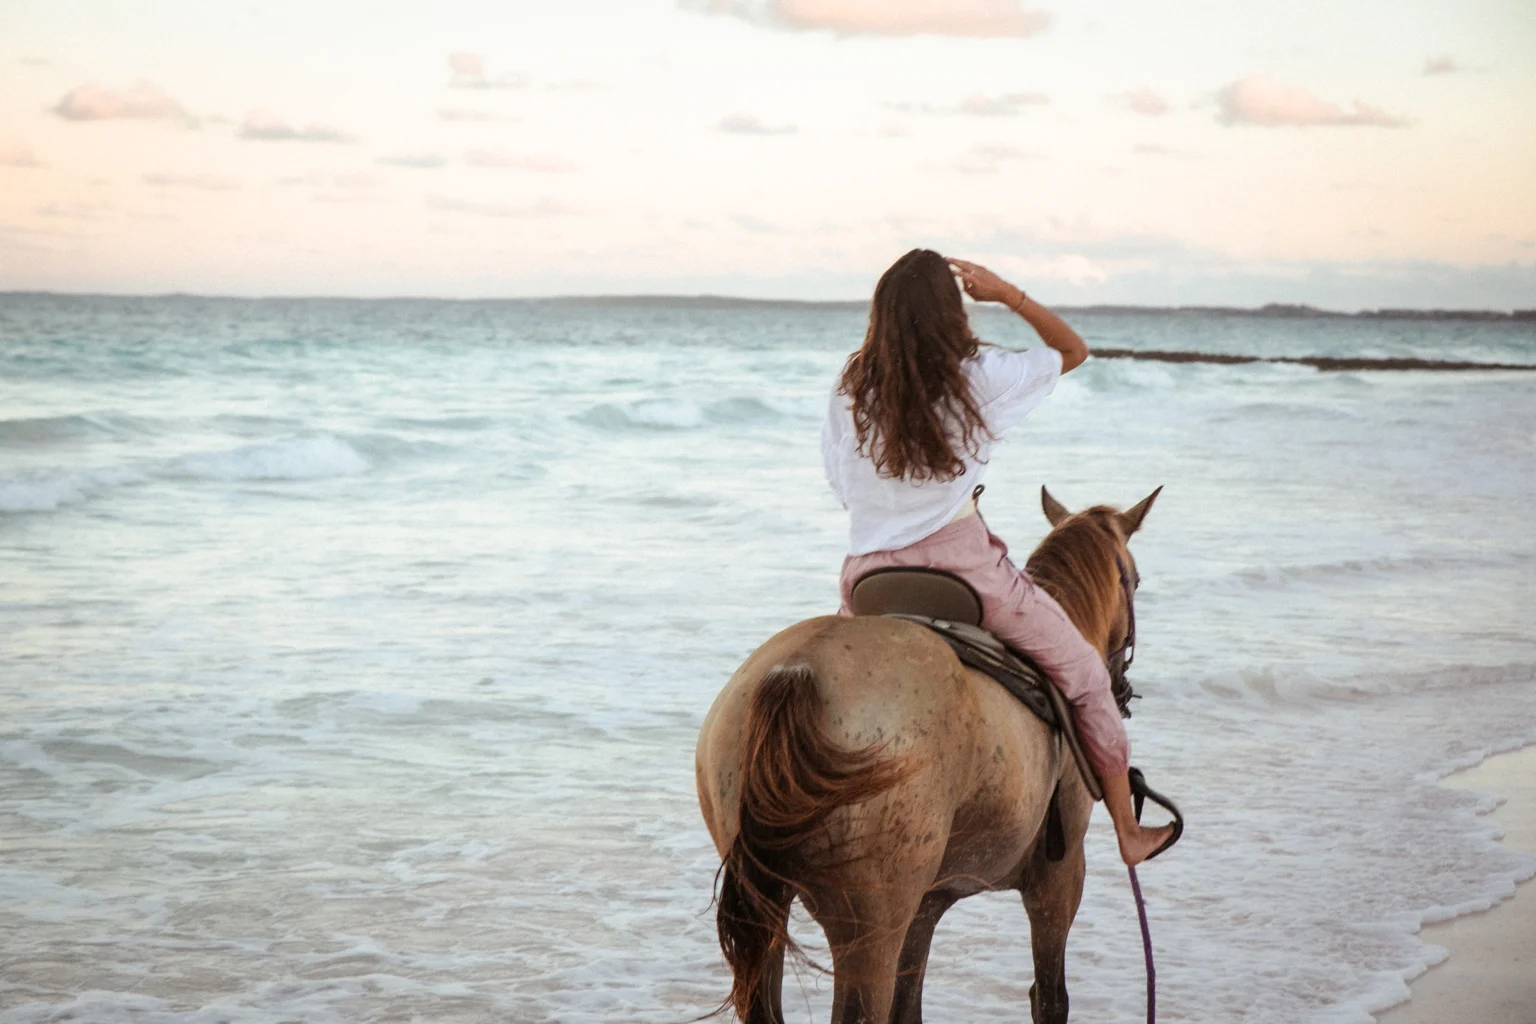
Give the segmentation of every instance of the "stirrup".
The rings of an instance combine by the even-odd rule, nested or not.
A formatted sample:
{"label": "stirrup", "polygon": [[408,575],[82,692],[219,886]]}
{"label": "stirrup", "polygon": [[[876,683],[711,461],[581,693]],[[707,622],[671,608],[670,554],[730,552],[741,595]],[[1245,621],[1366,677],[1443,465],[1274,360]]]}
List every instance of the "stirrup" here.
{"label": "stirrup", "polygon": [[1170,836],[1143,860],[1149,861],[1170,848],[1181,838],[1184,825],[1183,817],[1173,802],[1148,786],[1143,773],[1139,768],[1131,767],[1128,771],[1128,780],[1132,795],[1134,816],[1139,825],[1141,819],[1145,801],[1150,800],[1171,814],[1173,830]]}

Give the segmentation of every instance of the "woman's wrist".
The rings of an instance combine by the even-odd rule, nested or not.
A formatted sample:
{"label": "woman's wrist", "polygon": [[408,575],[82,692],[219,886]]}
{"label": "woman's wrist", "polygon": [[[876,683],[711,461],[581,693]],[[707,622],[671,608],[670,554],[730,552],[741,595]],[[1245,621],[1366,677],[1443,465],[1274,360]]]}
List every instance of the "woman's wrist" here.
{"label": "woman's wrist", "polygon": [[1013,312],[1022,314],[1022,307],[1027,298],[1023,290],[1015,286],[1010,286],[1013,294],[1005,299],[1005,303]]}

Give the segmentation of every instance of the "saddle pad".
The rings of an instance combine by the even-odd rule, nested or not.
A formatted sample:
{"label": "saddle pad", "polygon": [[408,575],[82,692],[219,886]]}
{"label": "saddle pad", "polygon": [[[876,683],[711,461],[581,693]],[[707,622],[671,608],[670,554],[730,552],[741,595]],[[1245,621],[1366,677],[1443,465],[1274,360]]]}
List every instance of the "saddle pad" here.
{"label": "saddle pad", "polygon": [[1095,800],[1102,799],[1102,791],[1097,778],[1083,751],[1069,707],[1059,691],[1040,668],[1004,645],[995,635],[976,626],[910,614],[893,613],[886,616],[910,621],[930,629],[947,642],[962,663],[984,673],[998,682],[1040,720],[1063,736],[1072,753],[1086,787]]}

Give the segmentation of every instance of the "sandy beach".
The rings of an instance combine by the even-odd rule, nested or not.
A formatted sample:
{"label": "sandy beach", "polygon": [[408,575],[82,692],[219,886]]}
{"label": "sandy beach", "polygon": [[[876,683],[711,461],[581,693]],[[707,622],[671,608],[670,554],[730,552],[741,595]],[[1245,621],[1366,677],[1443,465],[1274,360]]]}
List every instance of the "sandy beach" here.
{"label": "sandy beach", "polygon": [[[1423,927],[1420,936],[1426,942],[1448,949],[1447,959],[1410,983],[1411,999],[1376,1016],[1379,1024],[1536,1024],[1536,890],[1529,882],[1521,884],[1513,897],[1486,911]],[[1504,831],[1504,844],[1536,854],[1536,745],[1493,757],[1473,768],[1446,778],[1444,785],[1487,792],[1506,799],[1492,815]]]}

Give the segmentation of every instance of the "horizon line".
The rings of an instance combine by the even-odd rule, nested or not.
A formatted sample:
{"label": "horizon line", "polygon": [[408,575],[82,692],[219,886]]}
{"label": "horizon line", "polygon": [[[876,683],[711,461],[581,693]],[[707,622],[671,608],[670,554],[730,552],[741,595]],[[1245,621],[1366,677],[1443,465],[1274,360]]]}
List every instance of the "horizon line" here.
{"label": "horizon line", "polygon": [[[560,303],[606,305],[682,305],[728,307],[786,307],[859,308],[868,306],[869,299],[804,299],[739,296],[710,293],[641,293],[557,294],[533,296],[438,296],[405,294],[378,296],[302,294],[238,295],[175,291],[146,293],[122,292],[79,292],[28,289],[24,290],[0,290],[0,298],[37,298],[143,300],[186,299],[243,302],[393,302],[484,303]],[[1536,308],[1491,309],[1484,307],[1362,307],[1354,311],[1329,309],[1304,303],[1269,302],[1255,307],[1208,304],[1150,305],[1119,303],[1059,304],[1050,308],[1068,312],[1111,314],[1207,314],[1292,318],[1467,319],[1536,322]]]}

